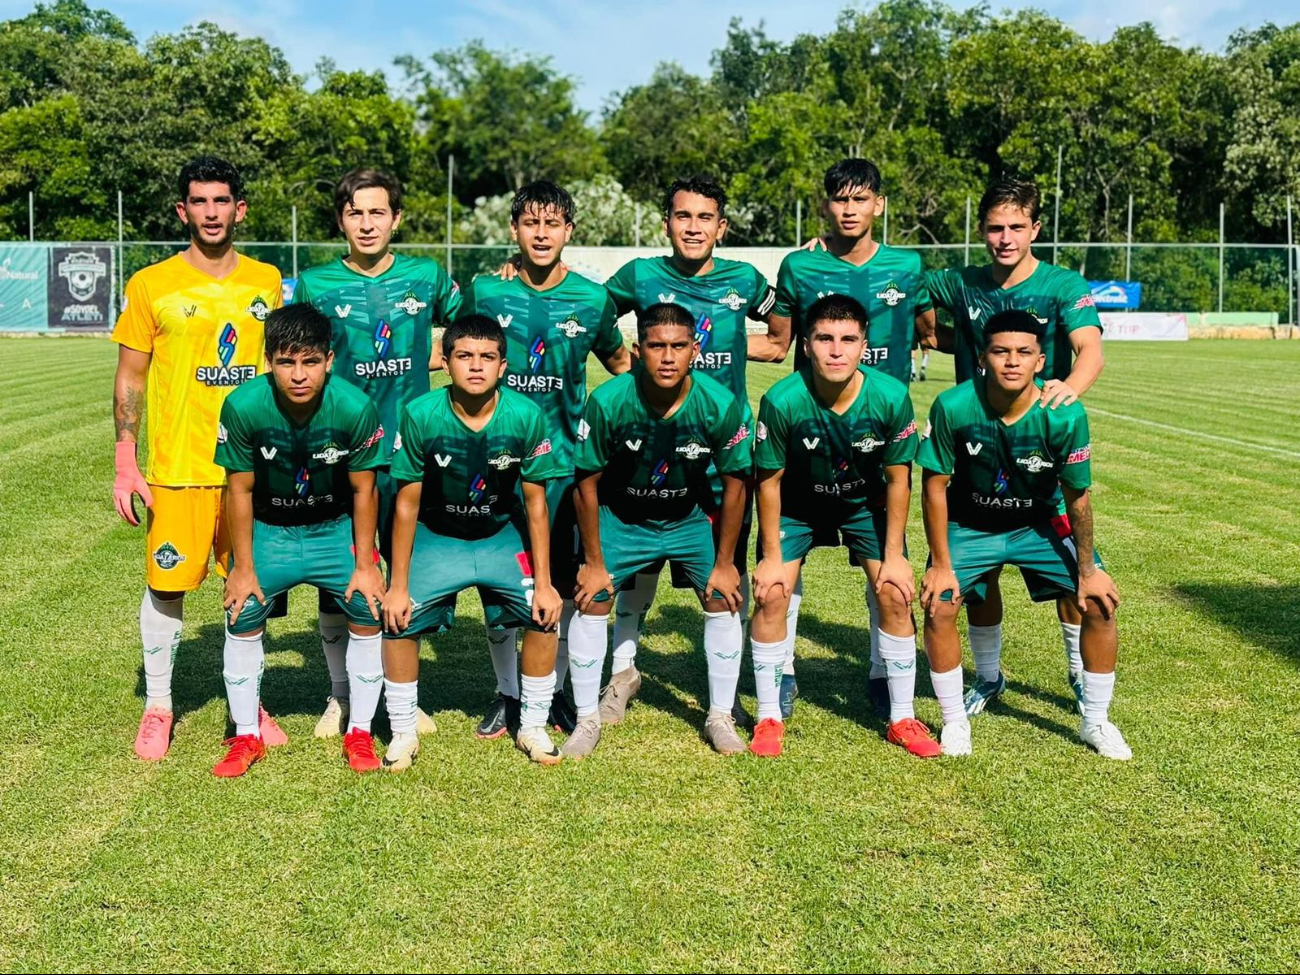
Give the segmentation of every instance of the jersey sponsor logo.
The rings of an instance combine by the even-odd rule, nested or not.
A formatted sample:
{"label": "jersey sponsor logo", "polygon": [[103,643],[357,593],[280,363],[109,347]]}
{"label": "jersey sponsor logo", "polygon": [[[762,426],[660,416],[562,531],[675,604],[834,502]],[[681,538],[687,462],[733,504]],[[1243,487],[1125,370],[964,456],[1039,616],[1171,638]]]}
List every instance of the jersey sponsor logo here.
{"label": "jersey sponsor logo", "polygon": [[173,544],[168,541],[163,541],[152,554],[153,559],[160,569],[165,571],[173,569],[182,562],[186,561],[187,557],[179,552]]}
{"label": "jersey sponsor logo", "polygon": [[1091,294],[1087,294],[1080,297],[1073,306],[1072,310],[1078,311],[1088,307],[1096,307],[1095,297]]}
{"label": "jersey sponsor logo", "polygon": [[625,440],[626,447],[635,452],[640,450],[643,444],[643,438],[638,438],[634,440],[631,439]]}
{"label": "jersey sponsor logo", "polygon": [[359,378],[368,379],[382,379],[399,377],[409,372],[412,367],[412,359],[408,357],[383,359],[367,362],[358,362],[354,364],[354,372]]}
{"label": "jersey sponsor logo", "polygon": [[661,303],[674,303],[676,298],[675,293],[659,293],[658,298]]}
{"label": "jersey sponsor logo", "polygon": [[584,419],[580,419],[577,429],[576,434],[578,440],[583,441],[587,440],[590,434],[591,430],[589,423]]}
{"label": "jersey sponsor logo", "polygon": [[907,293],[900,290],[896,281],[890,280],[883,291],[877,293],[876,298],[883,301],[888,307],[896,307],[903,299],[907,297]]}
{"label": "jersey sponsor logo", "polygon": [[704,455],[712,452],[710,448],[695,440],[692,440],[687,443],[677,447],[676,452],[684,455],[689,461],[693,461]]}
{"label": "jersey sponsor logo", "polygon": [[1032,499],[1024,499],[1012,497],[982,495],[977,492],[972,492],[971,498],[978,506],[1002,509],[1027,509],[1032,507],[1033,503]]}
{"label": "jersey sponsor logo", "polygon": [[311,489],[310,480],[310,474],[305,466],[299,468],[295,476],[295,492],[301,498],[305,497],[309,494]]}
{"label": "jersey sponsor logo", "polygon": [[183,313],[186,318],[190,318],[194,317],[197,311],[197,304],[191,304],[191,305],[183,307]]}
{"label": "jersey sponsor logo", "polygon": [[747,439],[749,435],[749,431],[746,424],[742,423],[736,432],[727,442],[724,446],[724,449],[729,449],[737,445]]}
{"label": "jersey sponsor logo", "polygon": [[863,453],[869,453],[885,446],[885,441],[875,439],[872,434],[868,434],[861,439],[852,443],[852,447]]}
{"label": "jersey sponsor logo", "polygon": [[228,431],[220,421],[218,425],[216,441],[218,445],[225,444],[228,440]]}
{"label": "jersey sponsor logo", "polygon": [[1066,465],[1081,463],[1090,460],[1091,450],[1090,442],[1089,444],[1071,451],[1067,457],[1066,461]]}
{"label": "jersey sponsor logo", "polygon": [[765,423],[759,420],[756,427],[756,442],[765,442],[768,437],[768,429]]}
{"label": "jersey sponsor logo", "polygon": [[999,468],[994,484],[994,491],[996,496],[1004,496],[1009,490],[1009,478],[1005,468]]}
{"label": "jersey sponsor logo", "polygon": [[270,307],[262,296],[258,295],[253,300],[247,310],[248,313],[259,322],[265,322],[270,313]]}
{"label": "jersey sponsor logo", "polygon": [[409,316],[413,317],[419,314],[420,311],[427,307],[427,303],[421,302],[412,290],[407,290],[403,296],[402,300],[394,305],[394,311],[404,311]]}
{"label": "jersey sponsor logo", "polygon": [[572,315],[564,321],[556,324],[554,327],[564,334],[568,338],[573,340],[578,334],[587,333],[587,328],[580,323],[576,317]]}
{"label": "jersey sponsor logo", "polygon": [[835,496],[846,495],[865,485],[867,479],[860,477],[851,479],[847,477],[854,471],[846,458],[834,457],[832,463],[832,469],[836,483],[830,484],[813,484],[814,492]]}
{"label": "jersey sponsor logo", "polygon": [[528,359],[530,370],[536,373],[540,368],[546,352],[546,345],[542,336],[537,336],[529,348]]}
{"label": "jersey sponsor logo", "polygon": [[335,443],[331,441],[319,452],[313,454],[312,459],[322,461],[327,465],[334,465],[341,459],[350,455],[350,451],[341,447]]}
{"label": "jersey sponsor logo", "polygon": [[887,360],[889,356],[889,350],[886,348],[864,348],[860,361],[869,366],[875,366]]}
{"label": "jersey sponsor logo", "polygon": [[969,319],[973,322],[980,317],[982,310],[979,306],[968,305],[967,310]]}
{"label": "jersey sponsor logo", "polygon": [[238,339],[238,334],[232,324],[227,322],[218,338],[218,357],[222,367],[228,367],[235,353]]}
{"label": "jersey sponsor logo", "polygon": [[243,366],[231,366],[230,364],[235,354],[238,341],[238,334],[232,323],[226,323],[217,339],[217,354],[221,364],[217,366],[200,366],[196,368],[195,379],[207,386],[216,387],[237,386],[256,377],[256,367],[251,365]]}
{"label": "jersey sponsor logo", "polygon": [[806,449],[810,451],[815,450],[820,441],[820,437],[807,438],[803,438],[803,443]]}
{"label": "jersey sponsor logo", "polygon": [[487,487],[487,483],[482,474],[475,474],[470,482],[469,489],[469,494],[471,502],[475,505],[479,504],[485,496]]}
{"label": "jersey sponsor logo", "polygon": [[508,452],[504,452],[487,461],[489,466],[499,471],[505,471],[510,467],[520,462],[520,457],[512,455]]}
{"label": "jersey sponsor logo", "polygon": [[707,315],[701,314],[698,318],[695,327],[695,341],[700,347],[701,355],[710,343],[713,332],[713,324],[711,320]]}
{"label": "jersey sponsor logo", "polygon": [[552,452],[552,441],[548,438],[539,442],[528,455],[528,459],[533,459],[548,454]]}
{"label": "jersey sponsor logo", "polygon": [[380,319],[373,333],[375,353],[382,359],[386,358],[391,346],[391,339],[392,333],[391,328],[385,320]]}
{"label": "jersey sponsor logo", "polygon": [[345,319],[349,317],[352,307],[350,303],[342,305],[335,305],[334,309],[337,317],[341,319]]}
{"label": "jersey sponsor logo", "polygon": [[556,392],[564,389],[564,378],[557,376],[534,375],[507,373],[506,378],[507,385],[523,393],[532,394]]}
{"label": "jersey sponsor logo", "polygon": [[666,482],[670,468],[667,458],[661,458],[656,464],[651,474],[651,484],[655,487],[660,487]]}
{"label": "jersey sponsor logo", "polygon": [[261,446],[259,449],[264,459],[269,460],[267,461],[274,459],[278,451],[276,447],[271,447]]}
{"label": "jersey sponsor logo", "polygon": [[[965,443],[969,456],[977,456],[983,448],[983,443],[973,443],[969,440]],[[927,426],[927,437],[929,434],[929,426]]]}
{"label": "jersey sponsor logo", "polygon": [[729,288],[725,295],[719,299],[719,303],[723,304],[733,312],[738,311],[745,303],[743,298],[735,288]]}
{"label": "jersey sponsor logo", "polygon": [[452,457],[450,454],[441,454],[435,453],[434,456],[435,461],[440,468],[444,468],[448,467],[451,461]]}
{"label": "jersey sponsor logo", "polygon": [[509,328],[513,320],[513,314],[507,314],[505,315],[499,314],[497,316],[498,322],[502,329],[504,330]]}
{"label": "jersey sponsor logo", "polygon": [[383,426],[380,424],[361,446],[360,450],[364,450],[382,441],[385,433]]}
{"label": "jersey sponsor logo", "polygon": [[894,437],[894,442],[901,442],[905,440],[917,431],[917,425],[914,419]]}
{"label": "jersey sponsor logo", "polygon": [[1031,473],[1036,474],[1046,470],[1051,470],[1056,466],[1039,452],[1035,451],[1031,455],[1017,459],[1016,464],[1025,468]]}

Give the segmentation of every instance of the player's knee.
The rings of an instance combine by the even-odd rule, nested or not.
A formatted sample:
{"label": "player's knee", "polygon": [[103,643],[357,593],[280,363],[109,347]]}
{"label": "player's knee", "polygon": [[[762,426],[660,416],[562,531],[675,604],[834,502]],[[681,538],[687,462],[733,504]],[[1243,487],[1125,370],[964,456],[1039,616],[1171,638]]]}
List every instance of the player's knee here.
{"label": "player's knee", "polygon": [[377,624],[373,626],[365,626],[349,623],[348,628],[350,634],[355,636],[368,637],[376,635],[381,632],[381,627]]}
{"label": "player's knee", "polygon": [[703,609],[707,613],[730,613],[731,609],[724,600],[715,598],[702,598],[701,601]]}
{"label": "player's knee", "polygon": [[926,625],[936,627],[947,628],[955,626],[959,610],[959,604],[953,601],[938,601],[934,607],[927,607],[925,613]]}
{"label": "player's knee", "polygon": [[884,585],[880,591],[875,593],[877,603],[884,615],[906,615],[909,610],[909,605],[900,590],[893,585]]}
{"label": "player's knee", "polygon": [[1115,625],[1117,610],[1108,610],[1099,600],[1089,599],[1086,605],[1086,611],[1082,614],[1081,621],[1092,627],[1111,627]]}
{"label": "player's knee", "polygon": [[592,600],[585,609],[582,610],[583,615],[590,617],[607,617],[610,613],[614,604],[614,600],[608,600],[600,601]]}

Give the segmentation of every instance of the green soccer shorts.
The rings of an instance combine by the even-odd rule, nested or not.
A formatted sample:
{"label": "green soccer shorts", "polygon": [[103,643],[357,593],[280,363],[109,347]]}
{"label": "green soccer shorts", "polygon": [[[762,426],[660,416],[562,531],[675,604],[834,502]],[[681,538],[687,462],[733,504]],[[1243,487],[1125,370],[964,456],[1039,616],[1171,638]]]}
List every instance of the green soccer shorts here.
{"label": "green soccer shorts", "polygon": [[[609,508],[601,507],[599,512],[601,540],[605,565],[617,590],[629,585],[636,574],[660,567],[666,562],[673,568],[674,578],[679,578],[697,592],[703,592],[715,561],[715,550],[713,528],[707,515],[698,508],[683,520],[665,525],[643,525],[623,522]],[[608,601],[609,595],[603,592],[595,595],[596,601]]]}
{"label": "green soccer shorts", "polygon": [[[742,579],[748,575],[748,554],[755,510],[753,484],[747,484],[744,510],[739,534],[734,553],[733,563]],[[694,588],[682,569],[674,565],[670,567],[670,578],[672,587],[680,589]],[[711,524],[715,555],[721,527],[721,507],[708,514]],[[657,573],[663,568],[661,564],[652,570]]]}
{"label": "green soccer shorts", "polygon": [[[963,600],[969,604],[981,604],[986,596],[989,574],[1008,565],[1019,568],[1032,601],[1041,602],[1072,595],[1077,591],[1078,567],[1075,545],[1067,523],[1050,523],[998,532],[982,531],[949,522],[948,539],[951,560]],[[1094,565],[1104,568],[1100,555],[1094,551]],[[952,598],[949,591],[941,596],[946,602]]]}
{"label": "green soccer shorts", "polygon": [[859,564],[864,560],[881,561],[883,556],[887,520],[885,508],[872,508],[862,507],[846,518],[826,519],[804,519],[785,514],[780,518],[781,556],[784,563],[803,560],[813,548],[846,546],[852,560]]}
{"label": "green soccer shorts", "polygon": [[294,586],[305,584],[317,587],[321,592],[322,601],[328,598],[331,612],[341,610],[353,624],[376,627],[381,622],[372,616],[364,598],[356,592],[345,604],[343,598],[355,568],[352,521],[345,516],[323,523],[301,526],[276,526],[253,520],[253,561],[259,584],[266,599],[265,604],[250,596],[240,611],[237,622],[228,626],[232,633],[244,634],[261,628],[272,614],[272,610]]}

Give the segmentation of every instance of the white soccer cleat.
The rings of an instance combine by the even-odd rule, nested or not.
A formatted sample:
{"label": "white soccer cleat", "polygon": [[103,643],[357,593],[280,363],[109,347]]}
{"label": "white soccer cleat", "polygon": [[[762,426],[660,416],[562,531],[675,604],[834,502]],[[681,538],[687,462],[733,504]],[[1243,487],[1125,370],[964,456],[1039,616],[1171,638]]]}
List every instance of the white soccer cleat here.
{"label": "white soccer cleat", "polygon": [[1120,731],[1113,723],[1106,721],[1089,724],[1085,719],[1080,728],[1080,737],[1083,742],[1094,749],[1101,756],[1116,760],[1125,761],[1132,759],[1132,752]]}
{"label": "white soccer cleat", "polygon": [[316,724],[313,734],[316,739],[326,739],[343,734],[348,723],[349,705],[347,701],[330,696],[327,701],[327,706]]}
{"label": "white soccer cleat", "polygon": [[422,735],[431,734],[437,731],[437,726],[433,718],[417,707],[416,710],[416,731],[417,735]]}
{"label": "white soccer cleat", "polygon": [[413,763],[419,751],[419,740],[417,734],[407,733],[395,733],[386,750],[382,763],[384,769],[393,772],[400,772],[409,769]]}
{"label": "white soccer cleat", "polygon": [[561,753],[553,744],[544,727],[521,728],[515,739],[516,747],[526,755],[533,762],[548,766],[558,764],[562,759]]}
{"label": "white soccer cleat", "polygon": [[969,721],[944,723],[940,733],[941,755],[955,757],[972,755],[971,725]]}

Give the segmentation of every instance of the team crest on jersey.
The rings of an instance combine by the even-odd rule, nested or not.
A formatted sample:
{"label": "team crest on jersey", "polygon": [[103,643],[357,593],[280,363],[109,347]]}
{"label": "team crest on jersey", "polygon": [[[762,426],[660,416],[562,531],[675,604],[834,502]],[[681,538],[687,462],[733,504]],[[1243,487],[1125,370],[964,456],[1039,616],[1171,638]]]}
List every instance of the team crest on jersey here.
{"label": "team crest on jersey", "polygon": [[350,451],[342,448],[331,440],[320,452],[312,454],[313,459],[322,461],[327,465],[334,465],[341,459],[349,455]]}
{"label": "team crest on jersey", "polygon": [[1055,465],[1044,457],[1041,452],[1035,451],[1028,456],[1016,459],[1017,465],[1024,467],[1031,473],[1036,474],[1046,470],[1051,470]]}
{"label": "team crest on jersey", "polygon": [[713,323],[706,315],[701,314],[697,320],[695,328],[695,341],[700,345],[701,355],[710,342],[713,332]]}
{"label": "team crest on jersey", "polygon": [[386,358],[391,346],[391,337],[392,333],[391,328],[387,322],[381,319],[378,323],[373,333],[375,353],[381,358]]}
{"label": "team crest on jersey", "polygon": [[299,497],[305,497],[309,494],[311,489],[310,480],[310,475],[306,467],[304,466],[299,468],[295,476],[295,491]]}
{"label": "team crest on jersey", "polygon": [[712,452],[710,448],[701,443],[696,440],[692,440],[684,444],[677,447],[676,452],[682,454],[690,461],[694,461],[704,455]]}
{"label": "team crest on jersey", "polygon": [[1033,305],[1025,309],[1026,312],[1031,315],[1041,324],[1047,324],[1050,320],[1049,318],[1040,316],[1037,310]]}
{"label": "team crest on jersey", "polygon": [[265,322],[271,310],[269,306],[262,296],[258,295],[253,300],[247,310],[250,315],[260,322]]}
{"label": "team crest on jersey", "polygon": [[756,427],[756,442],[764,442],[768,437],[768,429],[765,423],[759,420]]}
{"label": "team crest on jersey", "polygon": [[588,440],[591,430],[589,423],[584,419],[580,419],[576,433],[577,440],[582,441]]}
{"label": "team crest on jersey", "polygon": [[[394,452],[398,451],[402,449],[402,440],[401,436],[400,431],[395,435],[394,444]],[[382,434],[382,427],[381,432]]]}
{"label": "team crest on jersey", "polygon": [[513,465],[519,463],[520,457],[511,455],[508,451],[499,454],[487,461],[489,466],[499,471],[504,471]]}
{"label": "team crest on jersey", "polygon": [[876,297],[887,305],[891,307],[897,306],[903,299],[907,297],[906,293],[900,290],[895,280],[890,280],[886,287],[883,291],[877,293]]}
{"label": "team crest on jersey", "polygon": [[744,299],[735,288],[729,288],[725,295],[718,301],[734,312],[738,311],[745,303]]}
{"label": "team crest on jersey", "polygon": [[394,311],[405,311],[407,315],[413,317],[419,314],[420,311],[427,307],[427,303],[420,301],[414,291],[408,289],[403,296],[402,300],[394,305]]}
{"label": "team crest on jersey", "polygon": [[175,546],[168,541],[164,541],[151,555],[155,562],[161,570],[170,570],[186,560],[186,556],[178,552]]}
{"label": "team crest on jersey", "polygon": [[867,434],[861,439],[852,443],[853,448],[863,453],[869,453],[882,447],[885,446],[885,442],[874,438],[873,434]]}
{"label": "team crest on jersey", "polygon": [[483,500],[486,492],[487,484],[482,474],[476,474],[471,480],[469,488],[470,499],[472,504],[477,505]]}
{"label": "team crest on jersey", "polygon": [[566,320],[555,325],[555,327],[570,339],[576,338],[577,335],[587,332],[587,329],[580,323],[576,317],[571,315]]}
{"label": "team crest on jersey", "polygon": [[528,360],[531,371],[536,372],[540,369],[542,363],[546,352],[546,346],[543,338],[539,335],[530,346],[528,356]]}
{"label": "team crest on jersey", "polygon": [[651,475],[651,484],[655,487],[660,487],[666,482],[670,468],[667,458],[661,458],[657,463],[654,468]]}

